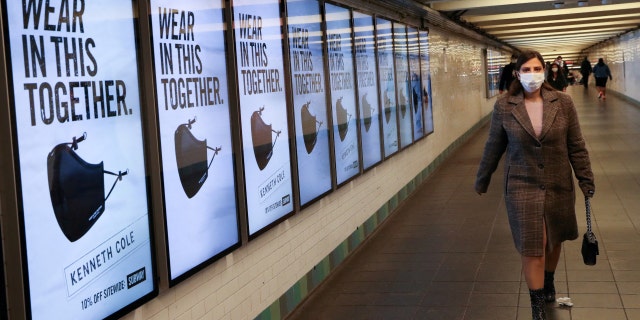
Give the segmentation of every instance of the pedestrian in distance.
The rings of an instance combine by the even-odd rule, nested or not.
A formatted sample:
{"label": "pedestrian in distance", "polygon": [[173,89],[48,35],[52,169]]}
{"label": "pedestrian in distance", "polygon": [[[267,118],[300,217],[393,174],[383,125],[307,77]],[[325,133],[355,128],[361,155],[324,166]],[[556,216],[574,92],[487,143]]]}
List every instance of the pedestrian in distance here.
{"label": "pedestrian in distance", "polygon": [[586,90],[587,87],[588,89],[588,79],[590,75],[592,72],[592,67],[590,62],[587,57],[586,55],[581,63],[580,72],[582,76],[582,83]]}
{"label": "pedestrian in distance", "polygon": [[593,72],[595,79],[596,83],[596,87],[599,93],[598,98],[606,99],[606,87],[607,79],[612,80],[612,76],[609,68],[607,64],[605,64],[603,58],[599,58],[598,62],[593,68]]}
{"label": "pedestrian in distance", "polygon": [[499,93],[502,94],[503,92],[508,90],[511,84],[515,78],[515,72],[514,68],[517,60],[517,55],[513,54],[512,53],[510,63],[504,66],[500,76],[499,85]]}
{"label": "pedestrian in distance", "polygon": [[569,71],[568,67],[566,63],[563,59],[562,56],[558,56],[553,62],[558,64],[560,68],[560,69],[565,77],[565,78],[568,77]]}
{"label": "pedestrian in distance", "polygon": [[561,70],[559,65],[555,62],[550,66],[551,71],[548,71],[547,82],[554,88],[559,91],[565,92],[568,85],[567,81],[564,76]]}
{"label": "pedestrian in distance", "polygon": [[573,174],[577,177],[580,190],[586,198],[594,196],[595,186],[588,152],[581,131],[574,103],[569,95],[555,90],[544,81],[545,64],[542,56],[536,51],[522,52],[516,63],[518,81],[513,82],[508,92],[497,99],[492,115],[489,134],[478,170],[474,190],[479,194],[486,193],[492,177],[504,153],[504,197],[514,244],[521,257],[523,271],[530,295],[533,319],[540,320],[546,318],[545,303],[555,301],[554,276],[564,241],[578,239],[578,229],[575,211],[575,193]]}

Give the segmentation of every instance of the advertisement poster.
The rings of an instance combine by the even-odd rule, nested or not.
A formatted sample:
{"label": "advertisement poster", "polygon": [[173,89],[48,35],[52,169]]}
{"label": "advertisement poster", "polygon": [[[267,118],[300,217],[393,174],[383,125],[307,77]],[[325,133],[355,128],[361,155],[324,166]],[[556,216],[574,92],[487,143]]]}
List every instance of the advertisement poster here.
{"label": "advertisement poster", "polygon": [[240,242],[239,234],[232,143],[229,111],[223,13],[223,1],[200,0],[187,2],[172,0],[151,0],[150,13],[153,43],[155,78],[162,162],[166,230],[170,276],[172,281]]}
{"label": "advertisement poster", "polygon": [[380,124],[380,106],[378,96],[378,76],[376,68],[375,45],[373,16],[354,11],[354,36],[356,56],[356,64],[358,88],[358,106],[360,114],[360,127],[364,170],[370,168],[382,160],[382,150]]}
{"label": "advertisement poster", "polygon": [[328,55],[330,76],[333,123],[335,160],[337,184],[339,185],[358,174],[360,169],[357,127],[358,115],[356,106],[355,91],[354,62],[352,47],[351,20],[349,9],[331,4],[325,4],[326,15]]}
{"label": "advertisement poster", "polygon": [[237,77],[239,95],[245,182],[249,231],[249,235],[253,235],[293,211],[291,167],[284,71],[283,58],[283,40],[281,31],[280,4],[278,0],[259,1],[247,0],[233,0],[233,21],[236,51]]}
{"label": "advertisement poster", "polygon": [[424,115],[423,117],[424,121],[424,126],[425,136],[433,132],[434,132],[434,126],[432,112],[432,99],[430,71],[429,56],[429,50],[428,31],[419,31],[420,51],[421,70],[422,90],[422,96]]}
{"label": "advertisement poster", "polygon": [[399,113],[399,123],[400,145],[401,149],[406,147],[413,142],[412,118],[411,105],[409,70],[406,25],[398,23],[393,23],[394,29],[394,56],[396,76],[397,102]]}
{"label": "advertisement poster", "polygon": [[413,134],[414,142],[424,136],[423,115],[423,108],[421,82],[420,55],[420,47],[417,28],[409,27],[407,29],[409,60],[410,96],[411,96],[411,109],[413,117]]}
{"label": "advertisement poster", "polygon": [[393,34],[392,23],[386,19],[376,18],[376,40],[378,47],[379,90],[379,96],[381,101],[383,113],[382,114],[382,129],[384,158],[388,157],[399,151],[398,136],[398,124],[396,112],[396,98],[394,64],[393,49]]}
{"label": "advertisement poster", "polygon": [[25,279],[28,316],[34,319],[51,319],[55,314],[70,319],[100,319],[111,315],[132,304],[155,294],[156,288],[151,246],[147,177],[145,165],[141,113],[134,8],[131,0],[74,1],[70,2],[61,0],[35,1],[6,1],[13,88],[13,108],[17,138],[23,240],[22,249],[26,259]]}
{"label": "advertisement poster", "polygon": [[287,4],[287,24],[292,80],[294,110],[295,118],[296,145],[299,185],[300,203],[301,207],[332,189],[332,185],[329,134],[329,126],[327,110],[327,93],[325,87],[325,76],[323,58],[322,16],[320,10],[320,3],[316,0],[289,0]]}

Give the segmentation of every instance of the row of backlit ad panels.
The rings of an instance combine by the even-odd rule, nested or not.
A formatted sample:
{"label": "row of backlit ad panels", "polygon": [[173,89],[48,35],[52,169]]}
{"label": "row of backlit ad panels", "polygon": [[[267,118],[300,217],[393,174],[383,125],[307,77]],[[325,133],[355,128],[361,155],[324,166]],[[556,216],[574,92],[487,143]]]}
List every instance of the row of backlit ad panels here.
{"label": "row of backlit ad panels", "polygon": [[[150,210],[149,183],[145,144],[141,83],[154,81],[169,275],[171,286],[241,245],[242,231],[251,238],[398,152],[433,131],[430,96],[427,31],[337,5],[310,0],[280,1],[150,0],[148,17],[137,17],[136,3],[129,0],[25,0],[3,2],[14,142],[23,258],[25,262],[25,300],[27,317],[42,319],[58,314],[70,319],[100,318],[122,314],[157,294]],[[150,24],[154,75],[140,73],[139,24]],[[239,215],[246,215],[247,230],[240,230]],[[241,146],[241,162],[237,162],[234,146]],[[239,183],[238,170],[243,170],[243,180]]]}

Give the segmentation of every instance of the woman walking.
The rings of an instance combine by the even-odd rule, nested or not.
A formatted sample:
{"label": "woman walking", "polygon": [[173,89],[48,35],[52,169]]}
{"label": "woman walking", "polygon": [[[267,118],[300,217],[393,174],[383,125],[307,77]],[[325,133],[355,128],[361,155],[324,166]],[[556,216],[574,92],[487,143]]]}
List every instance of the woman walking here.
{"label": "woman walking", "polygon": [[575,193],[572,173],[576,176],[581,190],[585,197],[593,197],[595,187],[589,157],[580,128],[575,107],[570,96],[555,90],[544,82],[544,60],[538,52],[528,51],[519,56],[516,66],[518,81],[513,82],[508,93],[500,97],[495,103],[489,135],[478,171],[474,190],[480,195],[487,191],[491,178],[502,156],[506,152],[504,167],[505,191],[504,196],[510,225],[515,246],[521,256],[523,272],[529,289],[533,318],[537,320],[545,319],[545,302],[555,301],[554,273],[559,259],[563,240],[575,240],[579,236],[575,212]]}
{"label": "woman walking", "polygon": [[612,80],[612,76],[609,67],[604,62],[603,58],[599,58],[598,62],[593,68],[593,72],[596,82],[596,87],[599,92],[598,98],[606,99],[606,88],[607,78]]}

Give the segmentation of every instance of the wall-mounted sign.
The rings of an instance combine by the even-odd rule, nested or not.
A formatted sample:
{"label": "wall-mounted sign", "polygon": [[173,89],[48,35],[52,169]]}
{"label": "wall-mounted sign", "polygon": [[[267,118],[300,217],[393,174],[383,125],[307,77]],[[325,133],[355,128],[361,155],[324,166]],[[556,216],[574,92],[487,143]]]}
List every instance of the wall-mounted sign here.
{"label": "wall-mounted sign", "polygon": [[373,166],[382,160],[382,152],[380,120],[380,106],[378,96],[378,76],[376,66],[375,44],[373,16],[354,11],[353,13],[354,23],[354,37],[356,56],[356,62],[358,93],[359,97],[358,104],[360,115],[360,128],[363,158],[363,167],[365,170]]}
{"label": "wall-mounted sign", "polygon": [[327,111],[327,92],[325,86],[325,77],[323,57],[323,49],[322,18],[319,2],[315,0],[289,0],[287,4],[287,26],[290,57],[295,123],[297,159],[299,183],[300,204],[304,205],[331,190],[332,186],[331,165],[329,135],[329,125]]}
{"label": "wall-mounted sign", "polygon": [[360,168],[357,127],[358,117],[355,94],[356,86],[355,82],[350,9],[326,3],[325,7],[327,31],[327,39],[330,87],[332,106],[336,180],[339,185],[360,173]]}
{"label": "wall-mounted sign", "polygon": [[432,99],[429,57],[429,50],[428,31],[419,31],[420,52],[421,72],[422,96],[424,115],[423,117],[424,121],[424,129],[426,136],[434,131],[434,126],[432,112]]}
{"label": "wall-mounted sign", "polygon": [[293,211],[291,167],[284,71],[283,62],[283,41],[281,29],[280,2],[276,0],[253,1],[249,0],[233,0],[233,23],[236,52],[237,75],[241,125],[249,235],[253,235]]}
{"label": "wall-mounted sign", "polygon": [[411,103],[410,84],[406,28],[405,24],[393,23],[394,29],[394,55],[396,80],[398,115],[399,123],[400,144],[401,148],[405,148],[413,142],[412,114],[413,115]]}
{"label": "wall-mounted sign", "polygon": [[172,282],[191,270],[239,243],[239,236],[233,154],[229,113],[223,9],[223,1],[198,0],[194,1],[152,0],[150,16],[152,29],[158,116],[161,146],[166,230],[170,276]]}
{"label": "wall-mounted sign", "polygon": [[382,107],[382,121],[383,149],[385,158],[395,153],[399,150],[398,137],[398,122],[396,112],[396,97],[393,46],[393,31],[391,22],[382,18],[376,18],[376,40],[378,49],[379,87],[379,95]]}
{"label": "wall-mounted sign", "polygon": [[421,82],[420,55],[420,50],[418,32],[417,28],[407,27],[409,61],[409,73],[410,85],[411,107],[413,118],[413,135],[414,141],[424,137],[423,106],[423,102]]}
{"label": "wall-mounted sign", "polygon": [[15,118],[21,222],[24,242],[22,246],[26,267],[24,274],[28,317],[35,319],[50,319],[55,315],[71,319],[96,319],[112,315],[155,294],[156,287],[151,245],[147,177],[143,149],[136,37],[134,26],[134,8],[131,0],[101,0],[91,1],[5,1],[10,48],[12,92],[12,112]]}

